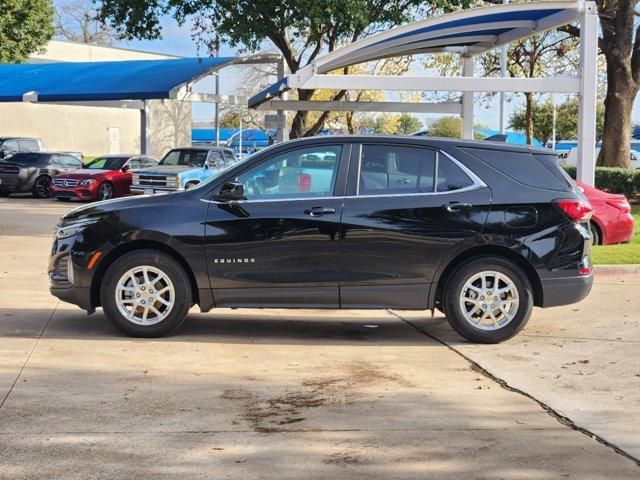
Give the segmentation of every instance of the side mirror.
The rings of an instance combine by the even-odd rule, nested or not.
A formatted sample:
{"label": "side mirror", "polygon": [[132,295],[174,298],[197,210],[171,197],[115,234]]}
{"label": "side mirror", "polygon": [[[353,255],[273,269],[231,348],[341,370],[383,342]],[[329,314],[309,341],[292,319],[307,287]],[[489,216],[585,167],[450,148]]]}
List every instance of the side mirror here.
{"label": "side mirror", "polygon": [[209,169],[209,159],[207,159],[204,161],[203,168],[205,169]]}
{"label": "side mirror", "polygon": [[121,170],[124,174],[125,173],[131,170],[131,169],[130,165],[126,164],[128,165],[124,165]]}
{"label": "side mirror", "polygon": [[238,201],[244,199],[244,185],[240,183],[236,182],[225,182],[222,186],[216,198],[222,201]]}
{"label": "side mirror", "polygon": [[0,159],[4,159],[6,157],[8,152],[5,150],[0,150]]}

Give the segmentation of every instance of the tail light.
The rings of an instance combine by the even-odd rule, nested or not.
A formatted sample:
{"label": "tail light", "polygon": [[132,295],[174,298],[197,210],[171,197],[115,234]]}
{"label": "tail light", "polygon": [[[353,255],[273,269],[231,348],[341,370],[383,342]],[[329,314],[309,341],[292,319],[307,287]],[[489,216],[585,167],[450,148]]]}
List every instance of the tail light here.
{"label": "tail light", "polygon": [[574,222],[584,222],[589,220],[593,212],[593,208],[588,201],[579,199],[562,199],[555,202],[565,214]]}
{"label": "tail light", "polygon": [[605,203],[621,211],[621,213],[627,213],[631,211],[630,205],[626,197],[622,196],[617,198],[607,199]]}
{"label": "tail light", "polygon": [[298,192],[303,193],[310,192],[311,188],[311,176],[306,173],[302,173],[298,175]]}

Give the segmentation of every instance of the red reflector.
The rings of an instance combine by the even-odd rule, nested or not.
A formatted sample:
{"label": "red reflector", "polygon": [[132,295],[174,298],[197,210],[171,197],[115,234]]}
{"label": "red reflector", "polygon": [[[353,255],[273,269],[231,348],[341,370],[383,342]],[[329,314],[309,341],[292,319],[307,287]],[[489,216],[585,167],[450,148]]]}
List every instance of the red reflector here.
{"label": "red reflector", "polygon": [[310,192],[311,188],[311,177],[309,174],[305,173],[301,173],[298,177],[298,192]]}
{"label": "red reflector", "polygon": [[589,255],[585,255],[580,262],[578,270],[580,275],[588,275],[592,273],[593,269],[593,268]]}
{"label": "red reflector", "polygon": [[592,206],[586,200],[570,199],[557,200],[556,203],[570,219],[576,222],[580,222],[589,220],[593,212]]}

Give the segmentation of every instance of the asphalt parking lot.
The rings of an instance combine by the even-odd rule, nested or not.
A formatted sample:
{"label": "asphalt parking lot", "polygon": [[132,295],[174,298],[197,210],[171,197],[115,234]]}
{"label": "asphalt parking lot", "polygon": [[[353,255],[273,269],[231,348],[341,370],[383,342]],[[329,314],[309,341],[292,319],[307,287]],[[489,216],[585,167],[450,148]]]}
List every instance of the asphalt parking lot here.
{"label": "asphalt parking lot", "polygon": [[194,310],[178,334],[157,340],[140,340],[123,337],[108,324],[100,311],[91,316],[48,295],[46,265],[54,222],[75,204],[14,197],[0,201],[0,478],[368,478],[527,478],[619,479],[640,477],[640,275],[631,271],[598,276],[592,294],[582,304],[536,312],[526,329],[517,338],[500,345],[474,345],[461,341],[437,312],[433,320],[428,312],[216,310],[204,315]]}

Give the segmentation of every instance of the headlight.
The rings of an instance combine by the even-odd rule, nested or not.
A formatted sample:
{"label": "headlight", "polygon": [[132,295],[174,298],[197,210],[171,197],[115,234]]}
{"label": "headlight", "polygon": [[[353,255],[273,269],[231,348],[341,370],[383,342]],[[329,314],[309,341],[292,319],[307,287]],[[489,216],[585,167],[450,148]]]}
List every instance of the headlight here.
{"label": "headlight", "polygon": [[87,186],[85,185],[89,185],[95,182],[95,179],[87,179],[80,182],[80,185]]}
{"label": "headlight", "polygon": [[75,235],[79,233],[89,226],[98,222],[99,218],[88,218],[86,219],[80,219],[67,223],[63,223],[56,225],[55,230],[55,234],[56,238],[61,239],[70,237]]}
{"label": "headlight", "polygon": [[180,182],[178,177],[176,176],[172,176],[174,177],[167,177],[166,180],[166,185],[170,187],[174,187],[178,188],[180,186]]}

